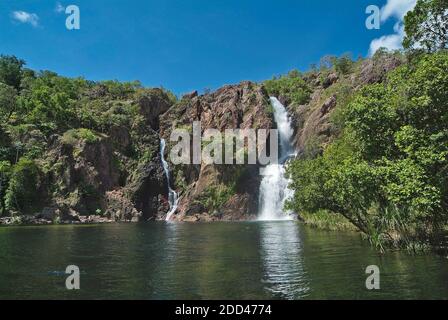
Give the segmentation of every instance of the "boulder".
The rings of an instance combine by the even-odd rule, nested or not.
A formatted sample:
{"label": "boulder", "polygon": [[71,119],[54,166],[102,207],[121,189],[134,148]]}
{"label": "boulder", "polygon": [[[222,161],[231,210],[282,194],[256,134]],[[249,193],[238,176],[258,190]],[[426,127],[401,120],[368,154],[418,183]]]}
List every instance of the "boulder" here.
{"label": "boulder", "polygon": [[54,207],[45,207],[40,213],[36,215],[36,218],[41,219],[50,220],[48,221],[53,221],[61,216],[61,212],[58,208]]}
{"label": "boulder", "polygon": [[137,102],[140,109],[140,113],[144,116],[147,123],[152,129],[157,130],[159,129],[159,116],[167,111],[171,106],[169,98],[163,90],[155,88],[156,89],[147,89],[142,92],[138,98]]}
{"label": "boulder", "polygon": [[137,210],[132,202],[126,196],[122,190],[115,190],[113,191],[106,192],[107,210],[106,208],[105,216],[114,221],[138,221],[142,218],[142,213]]}
{"label": "boulder", "polygon": [[329,87],[335,83],[339,80],[339,77],[337,73],[333,72],[332,72],[325,78],[322,84],[323,88],[325,88],[325,89]]}

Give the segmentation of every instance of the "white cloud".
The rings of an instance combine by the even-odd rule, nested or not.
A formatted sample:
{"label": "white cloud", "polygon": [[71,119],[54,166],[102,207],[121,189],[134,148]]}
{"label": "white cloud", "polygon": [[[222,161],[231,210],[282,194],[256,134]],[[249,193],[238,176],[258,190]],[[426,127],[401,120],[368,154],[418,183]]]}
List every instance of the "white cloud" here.
{"label": "white cloud", "polygon": [[394,34],[386,35],[376,39],[372,40],[369,50],[369,55],[371,56],[379,49],[383,47],[392,50],[397,50],[402,48],[402,42],[405,36],[405,33],[403,23],[404,18],[407,12],[411,10],[415,7],[417,0],[387,0],[387,4],[382,7],[381,12],[381,21],[384,22],[390,18],[393,18],[397,20],[396,24],[394,26]]}
{"label": "white cloud", "polygon": [[378,49],[382,48],[386,48],[390,50],[398,50],[402,48],[402,43],[405,35],[404,28],[403,24],[399,22],[395,25],[394,29],[396,33],[388,35],[383,36],[379,38],[372,40],[369,51],[369,55],[372,56]]}
{"label": "white cloud", "polygon": [[391,17],[395,17],[401,21],[403,20],[407,12],[411,10],[415,7],[416,3],[416,0],[388,0],[386,4],[381,10],[381,20],[384,21]]}
{"label": "white cloud", "polygon": [[23,11],[14,11],[12,14],[12,18],[21,23],[26,23],[30,24],[34,27],[37,27],[39,23],[39,18],[36,14]]}
{"label": "white cloud", "polygon": [[59,2],[56,3],[55,12],[60,13],[64,12],[65,11],[65,7]]}

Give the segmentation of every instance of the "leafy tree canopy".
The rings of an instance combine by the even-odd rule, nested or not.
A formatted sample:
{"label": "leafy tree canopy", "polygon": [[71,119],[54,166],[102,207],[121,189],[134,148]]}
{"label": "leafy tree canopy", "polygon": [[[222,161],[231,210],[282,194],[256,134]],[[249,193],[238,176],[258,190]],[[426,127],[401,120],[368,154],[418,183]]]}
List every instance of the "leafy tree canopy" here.
{"label": "leafy tree canopy", "polygon": [[0,82],[15,88],[19,91],[22,77],[23,67],[25,65],[25,61],[17,58],[18,57],[12,56],[0,55]]}
{"label": "leafy tree canopy", "polygon": [[418,0],[416,6],[413,11],[408,12],[405,18],[405,28],[406,36],[403,42],[404,48],[409,49],[416,48],[414,49],[422,48],[428,52],[432,52],[448,48],[448,0]]}
{"label": "leafy tree canopy", "polygon": [[288,206],[297,211],[317,212],[323,209],[342,215],[380,244],[385,241],[395,241],[398,233],[402,238],[409,238],[437,233],[448,221],[448,90],[448,52],[442,52],[423,55],[413,63],[401,66],[389,74],[386,83],[368,85],[357,94],[346,107],[343,114],[345,126],[342,136],[328,147],[322,156],[315,159],[297,160],[289,168],[295,196]]}

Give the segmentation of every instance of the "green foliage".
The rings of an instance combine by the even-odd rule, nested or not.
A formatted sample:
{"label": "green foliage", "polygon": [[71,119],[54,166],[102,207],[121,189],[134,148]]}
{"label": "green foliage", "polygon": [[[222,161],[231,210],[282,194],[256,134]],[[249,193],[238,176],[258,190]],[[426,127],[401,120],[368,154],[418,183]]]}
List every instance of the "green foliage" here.
{"label": "green foliage", "polygon": [[99,83],[105,87],[108,94],[112,99],[124,99],[128,98],[138,89],[142,87],[140,82],[139,81],[129,82],[122,82],[124,83],[114,80],[110,80],[106,81],[103,81]]}
{"label": "green foliage", "polygon": [[144,151],[142,156],[139,159],[140,162],[143,163],[147,163],[151,162],[154,156],[154,151],[150,149]]}
{"label": "green foliage", "polygon": [[208,187],[203,193],[197,201],[202,204],[209,212],[219,211],[223,206],[235,193],[234,188],[222,184]]}
{"label": "green foliage", "polygon": [[8,160],[11,161],[14,159],[15,151],[14,153],[13,143],[9,134],[0,126],[0,161]]}
{"label": "green foliage", "polygon": [[405,23],[405,29],[406,35],[403,42],[404,49],[417,49],[422,48],[428,52],[434,52],[438,50],[448,49],[448,0],[418,0],[414,10],[408,12],[404,19]]}
{"label": "green foliage", "polygon": [[6,192],[5,199],[5,208],[11,212],[17,212],[23,214],[31,214],[37,211],[36,204],[41,203],[41,196],[38,191],[41,186],[41,180],[39,168],[34,161],[22,157],[19,162],[13,167],[11,172],[9,186]]}
{"label": "green foliage", "polygon": [[372,244],[382,249],[385,243],[410,245],[416,239],[428,239],[441,231],[448,221],[448,111],[446,107],[448,103],[448,53],[440,53],[421,56],[415,63],[402,66],[390,73],[385,84],[375,84],[366,86],[350,101],[341,116],[345,124],[343,134],[325,150],[323,155],[314,159],[296,160],[289,169],[296,197],[287,205],[296,211],[314,213],[324,210],[342,215],[358,228],[369,236]]}
{"label": "green foliage", "polygon": [[0,216],[1,216],[6,213],[5,212],[5,207],[4,198],[6,190],[6,188],[9,182],[9,178],[11,173],[11,164],[7,161],[0,161]]}
{"label": "green foliage", "polygon": [[171,105],[173,105],[177,103],[178,102],[178,98],[177,97],[173,92],[169,90],[164,88],[165,87],[161,87],[162,92],[167,95],[168,99],[169,100]]}
{"label": "green foliage", "polygon": [[7,85],[19,90],[21,82],[22,77],[23,67],[26,62],[13,56],[0,55],[0,82]]}
{"label": "green foliage", "polygon": [[47,146],[46,139],[44,135],[37,127],[32,124],[20,124],[15,126],[9,126],[9,131],[8,132],[11,139],[14,143],[13,148],[15,150],[10,150],[10,153],[13,153],[16,162],[19,157],[24,156],[31,159],[35,159],[43,155]]}
{"label": "green foliage", "polygon": [[340,75],[346,75],[352,72],[355,64],[350,53],[346,53],[339,57],[331,55],[329,55],[322,57],[319,64],[319,70],[322,75],[328,74],[332,69]]}
{"label": "green foliage", "polygon": [[76,127],[79,122],[78,117],[79,114],[76,109],[76,101],[79,97],[83,88],[86,84],[85,80],[60,77],[55,73],[44,71],[30,84],[30,88],[22,93],[19,103],[24,114],[23,121],[38,126],[41,130],[47,134],[64,131],[72,126]]}
{"label": "green foliage", "polygon": [[17,98],[17,91],[15,88],[0,82],[0,121],[3,123],[8,122],[11,117],[14,111],[16,111],[17,103],[16,104]]}
{"label": "green foliage", "polygon": [[303,149],[303,157],[308,159],[312,159],[320,155],[321,151],[321,146],[322,142],[320,140],[318,136],[312,136],[307,139],[307,140]]}
{"label": "green foliage", "polygon": [[332,65],[337,73],[341,75],[345,75],[349,74],[352,70],[354,65],[354,61],[352,60],[351,55],[347,53],[338,58],[334,56],[330,57],[330,60]]}
{"label": "green foliage", "polygon": [[343,230],[348,231],[356,231],[356,227],[352,224],[345,218],[342,215],[324,210],[319,210],[312,214],[305,212],[300,213],[300,218],[302,218],[306,224],[314,228],[321,229],[319,230],[339,231]]}
{"label": "green foliage", "polygon": [[100,140],[100,136],[93,132],[92,130],[84,128],[80,128],[78,129],[72,129],[65,132],[62,138],[62,141],[64,144],[73,145],[77,144],[80,140],[84,140],[88,143],[94,143]]}
{"label": "green foliage", "polygon": [[269,95],[274,96],[281,96],[289,100],[293,103],[300,104],[298,105],[304,104],[308,102],[310,98],[311,90],[307,84],[298,71],[291,71],[288,75],[278,78],[274,78],[270,80],[265,81],[264,85]]}
{"label": "green foliage", "polygon": [[183,165],[178,165],[174,167],[175,177],[175,184],[177,189],[180,190],[180,194],[182,194],[187,191],[188,187],[188,184],[186,179],[184,175]]}
{"label": "green foliage", "polygon": [[370,159],[373,157],[391,156],[394,151],[393,147],[394,133],[397,129],[398,123],[397,115],[392,104],[387,103],[389,91],[381,84],[376,84],[365,87],[361,91],[353,100],[346,112],[345,119],[346,125],[355,129],[360,149]]}
{"label": "green foliage", "polygon": [[[143,88],[139,82],[124,82],[112,81],[94,82],[79,78],[68,78],[49,71],[37,72],[24,68],[25,62],[13,56],[0,56],[0,162],[2,166],[0,174],[0,214],[29,213],[37,212],[42,198],[36,188],[43,181],[57,181],[47,189],[52,192],[53,201],[57,197],[63,198],[69,202],[67,192],[78,198],[82,198],[89,210],[96,211],[104,195],[81,179],[73,181],[65,178],[69,173],[54,153],[48,152],[60,142],[74,146],[73,153],[74,157],[84,156],[80,153],[79,142],[94,143],[107,136],[113,147],[113,162],[118,165],[118,174],[123,185],[127,181],[129,173],[135,171],[140,164],[150,162],[158,150],[159,141],[156,132],[147,125],[151,110],[142,110],[140,98],[143,94],[147,100],[145,107],[168,106],[177,103],[177,96],[163,88]],[[37,169],[38,162],[43,172]]]}

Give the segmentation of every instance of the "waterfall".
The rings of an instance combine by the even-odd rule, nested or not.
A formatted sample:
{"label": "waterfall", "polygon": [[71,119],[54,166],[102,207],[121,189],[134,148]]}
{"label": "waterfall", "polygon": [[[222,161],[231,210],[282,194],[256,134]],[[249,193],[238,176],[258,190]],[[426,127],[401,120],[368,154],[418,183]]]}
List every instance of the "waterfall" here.
{"label": "waterfall", "polygon": [[288,188],[289,181],[285,175],[287,160],[294,155],[294,149],[291,143],[294,132],[285,107],[276,98],[272,97],[270,99],[274,112],[274,116],[277,126],[279,135],[280,145],[279,164],[270,164],[264,168],[264,176],[260,184],[259,201],[260,205],[258,214],[259,220],[265,221],[276,220],[292,220],[292,215],[283,209],[287,199],[293,196],[293,191]]}
{"label": "waterfall", "polygon": [[164,155],[166,144],[165,140],[161,138],[160,144],[161,154],[161,158],[163,166],[164,171],[166,176],[168,188],[168,199],[170,208],[169,212],[168,212],[165,220],[169,222],[171,218],[177,209],[178,203],[178,196],[176,192],[171,187],[170,176],[169,167]]}

